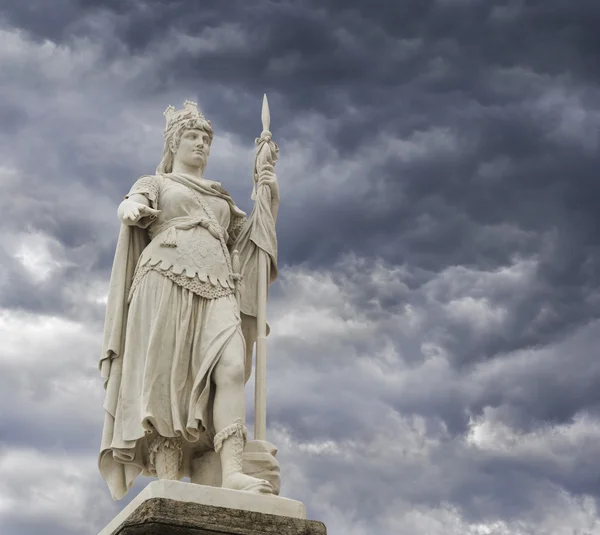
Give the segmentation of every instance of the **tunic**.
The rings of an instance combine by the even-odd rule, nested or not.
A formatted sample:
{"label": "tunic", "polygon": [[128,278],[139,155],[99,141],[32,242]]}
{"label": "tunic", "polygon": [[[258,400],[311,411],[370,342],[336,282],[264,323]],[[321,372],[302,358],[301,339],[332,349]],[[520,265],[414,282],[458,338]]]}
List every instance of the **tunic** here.
{"label": "tunic", "polygon": [[[126,195],[143,194],[151,206],[162,211],[158,216],[146,216],[136,223],[137,229],[121,228],[123,233],[144,231],[145,246],[141,250],[127,295],[128,309],[123,315],[122,358],[103,359],[104,366],[108,359],[106,415],[100,459],[100,470],[115,498],[122,498],[139,474],[156,475],[149,460],[151,443],[156,435],[181,438],[183,443],[183,476],[188,476],[191,458],[211,448],[214,435],[212,423],[212,402],[214,391],[211,375],[226,346],[233,344],[244,360],[246,351],[231,273],[229,249],[247,219],[217,182],[196,179],[197,188],[188,187],[186,175],[159,175],[141,177]],[[113,312],[107,309],[107,326],[111,321],[108,316]]]}
{"label": "tunic", "polygon": [[[138,226],[147,229],[151,242],[144,250],[139,260],[130,296],[145,273],[152,269],[158,270],[178,284],[191,290],[206,298],[212,298],[232,294],[235,287],[231,275],[227,260],[228,251],[224,251],[221,241],[216,235],[220,230],[211,227],[211,215],[215,215],[216,221],[224,232],[224,242],[228,245],[232,245],[246,220],[242,212],[232,219],[230,207],[227,201],[219,197],[199,194],[184,185],[160,175],[143,177],[135,183],[126,197],[136,194],[141,194],[147,197],[152,207],[162,210],[158,216],[148,216],[137,222]],[[202,204],[213,213],[209,215],[203,208]],[[206,180],[210,184],[216,184]]]}

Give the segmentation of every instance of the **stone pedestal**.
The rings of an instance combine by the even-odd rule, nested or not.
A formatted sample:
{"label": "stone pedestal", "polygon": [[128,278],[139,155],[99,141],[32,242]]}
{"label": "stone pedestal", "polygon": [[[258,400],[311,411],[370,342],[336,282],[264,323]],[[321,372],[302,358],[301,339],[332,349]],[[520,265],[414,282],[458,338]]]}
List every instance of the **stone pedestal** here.
{"label": "stone pedestal", "polygon": [[301,502],[275,496],[268,496],[174,481],[158,481],[150,484],[103,529],[99,535],[278,535],[326,535],[326,528],[322,523],[305,519],[306,514],[304,506]]}

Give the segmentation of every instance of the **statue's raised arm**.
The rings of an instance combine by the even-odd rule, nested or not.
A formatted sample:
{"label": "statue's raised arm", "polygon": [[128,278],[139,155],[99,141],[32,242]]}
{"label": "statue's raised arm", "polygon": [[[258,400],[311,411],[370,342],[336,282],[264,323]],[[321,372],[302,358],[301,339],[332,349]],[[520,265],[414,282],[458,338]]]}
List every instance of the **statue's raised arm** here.
{"label": "statue's raised arm", "polygon": [[247,222],[234,245],[241,258],[241,277],[240,306],[243,330],[246,342],[246,371],[251,370],[252,348],[256,342],[255,393],[255,440],[265,441],[266,435],[266,337],[268,333],[268,327],[266,319],[266,308],[269,286],[277,277],[277,239],[275,227],[279,205],[279,186],[274,170],[279,151],[278,146],[273,142],[270,130],[270,114],[266,94],[263,101],[262,116],[263,129],[260,136],[256,139],[257,151],[253,172],[253,192],[254,208]]}

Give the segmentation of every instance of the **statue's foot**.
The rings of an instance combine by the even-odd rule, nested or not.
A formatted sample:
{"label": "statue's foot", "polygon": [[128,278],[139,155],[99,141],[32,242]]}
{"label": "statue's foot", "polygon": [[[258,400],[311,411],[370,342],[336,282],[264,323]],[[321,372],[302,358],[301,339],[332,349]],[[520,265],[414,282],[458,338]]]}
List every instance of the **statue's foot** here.
{"label": "statue's foot", "polygon": [[273,486],[267,481],[249,476],[240,472],[235,472],[228,475],[223,479],[222,486],[224,488],[249,492],[265,494],[273,494]]}

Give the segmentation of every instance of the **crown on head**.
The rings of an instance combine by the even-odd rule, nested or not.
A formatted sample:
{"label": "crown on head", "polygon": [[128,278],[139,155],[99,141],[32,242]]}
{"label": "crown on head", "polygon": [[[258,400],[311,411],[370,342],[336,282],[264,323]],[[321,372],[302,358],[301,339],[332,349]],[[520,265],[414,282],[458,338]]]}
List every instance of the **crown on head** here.
{"label": "crown on head", "polygon": [[165,130],[169,130],[172,125],[186,119],[196,118],[207,121],[205,117],[198,109],[196,102],[186,100],[184,103],[183,109],[176,111],[173,105],[168,106],[164,113],[166,121]]}

